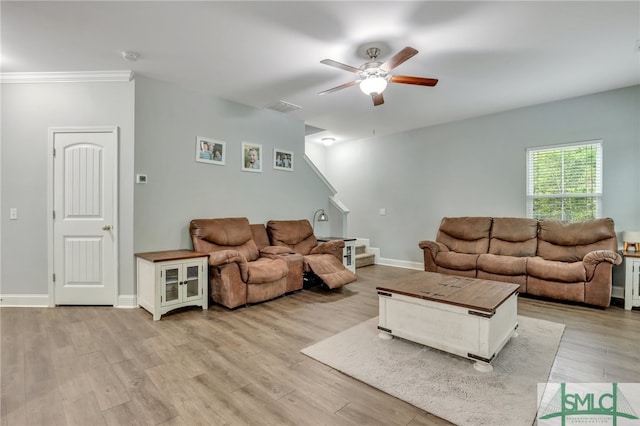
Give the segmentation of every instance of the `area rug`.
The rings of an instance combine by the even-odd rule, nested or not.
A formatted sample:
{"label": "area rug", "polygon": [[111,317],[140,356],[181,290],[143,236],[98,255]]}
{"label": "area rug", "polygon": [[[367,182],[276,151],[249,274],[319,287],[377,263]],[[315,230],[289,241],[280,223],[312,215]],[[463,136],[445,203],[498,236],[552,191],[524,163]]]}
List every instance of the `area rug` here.
{"label": "area rug", "polygon": [[301,350],[302,353],[346,374],[457,425],[532,425],[536,417],[537,405],[537,384],[547,382],[564,329],[563,324],[519,316],[518,336],[510,339],[492,363],[494,370],[489,373],[482,373],[475,370],[470,360],[433,349],[402,339],[383,340],[378,338],[378,317],[373,318],[324,340]]}

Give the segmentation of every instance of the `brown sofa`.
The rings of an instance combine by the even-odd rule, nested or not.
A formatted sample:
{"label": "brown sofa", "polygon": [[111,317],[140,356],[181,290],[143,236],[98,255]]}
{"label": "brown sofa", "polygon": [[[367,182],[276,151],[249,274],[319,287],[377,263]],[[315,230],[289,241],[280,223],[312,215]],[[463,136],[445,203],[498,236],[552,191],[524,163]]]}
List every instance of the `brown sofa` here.
{"label": "brown sofa", "polygon": [[441,222],[435,241],[419,241],[419,247],[423,250],[425,271],[436,272],[519,284],[521,293],[559,300],[577,302],[603,307],[609,307],[611,296],[613,266],[621,263],[621,257],[617,252],[617,242],[613,220],[609,218],[572,223],[549,220],[517,218],[465,217],[445,218]]}
{"label": "brown sofa", "polygon": [[301,254],[304,258],[304,269],[307,273],[312,272],[321,279],[324,284],[331,289],[343,286],[356,280],[357,276],[343,265],[343,249],[345,245],[343,240],[331,240],[318,244],[312,227],[308,220],[272,220],[268,222],[266,227],[270,238],[270,245],[284,247],[291,251]]}

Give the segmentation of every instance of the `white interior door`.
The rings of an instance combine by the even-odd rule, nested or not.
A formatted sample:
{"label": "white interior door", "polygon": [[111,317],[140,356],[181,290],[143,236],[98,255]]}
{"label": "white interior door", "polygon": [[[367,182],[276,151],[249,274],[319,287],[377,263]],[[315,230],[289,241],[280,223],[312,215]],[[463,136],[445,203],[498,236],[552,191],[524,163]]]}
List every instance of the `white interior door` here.
{"label": "white interior door", "polygon": [[117,160],[118,128],[98,129],[51,129],[53,164],[53,271],[54,305],[115,305],[117,286]]}

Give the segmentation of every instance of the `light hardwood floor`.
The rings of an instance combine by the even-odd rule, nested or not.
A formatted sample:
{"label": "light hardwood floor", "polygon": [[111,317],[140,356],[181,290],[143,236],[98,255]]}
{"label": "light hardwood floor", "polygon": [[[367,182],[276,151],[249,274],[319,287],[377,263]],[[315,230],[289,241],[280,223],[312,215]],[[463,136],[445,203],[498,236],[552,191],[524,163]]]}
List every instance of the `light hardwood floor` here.
{"label": "light hardwood floor", "polygon": [[[280,425],[440,425],[448,423],[302,355],[300,349],[377,315],[376,285],[414,271],[377,265],[358,269],[358,281],[336,291],[306,290],[265,303],[230,311],[217,305],[204,312],[198,308],[187,308],[165,316],[156,323],[145,310],[100,307],[0,308],[1,380],[1,425]],[[519,302],[519,314],[564,323],[566,328],[550,377],[552,382],[640,382],[640,313],[615,306],[605,310],[523,298]]]}

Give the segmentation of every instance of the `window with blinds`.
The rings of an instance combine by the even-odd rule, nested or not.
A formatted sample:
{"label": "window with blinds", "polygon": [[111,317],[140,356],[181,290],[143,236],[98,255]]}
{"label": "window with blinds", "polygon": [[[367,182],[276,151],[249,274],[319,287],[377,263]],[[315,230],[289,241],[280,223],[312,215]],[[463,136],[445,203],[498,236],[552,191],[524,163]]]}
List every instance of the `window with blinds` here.
{"label": "window with blinds", "polygon": [[540,219],[554,219],[572,222],[601,217],[602,207],[602,140],[538,148],[530,148],[526,149],[527,167],[527,211],[528,217]]}

